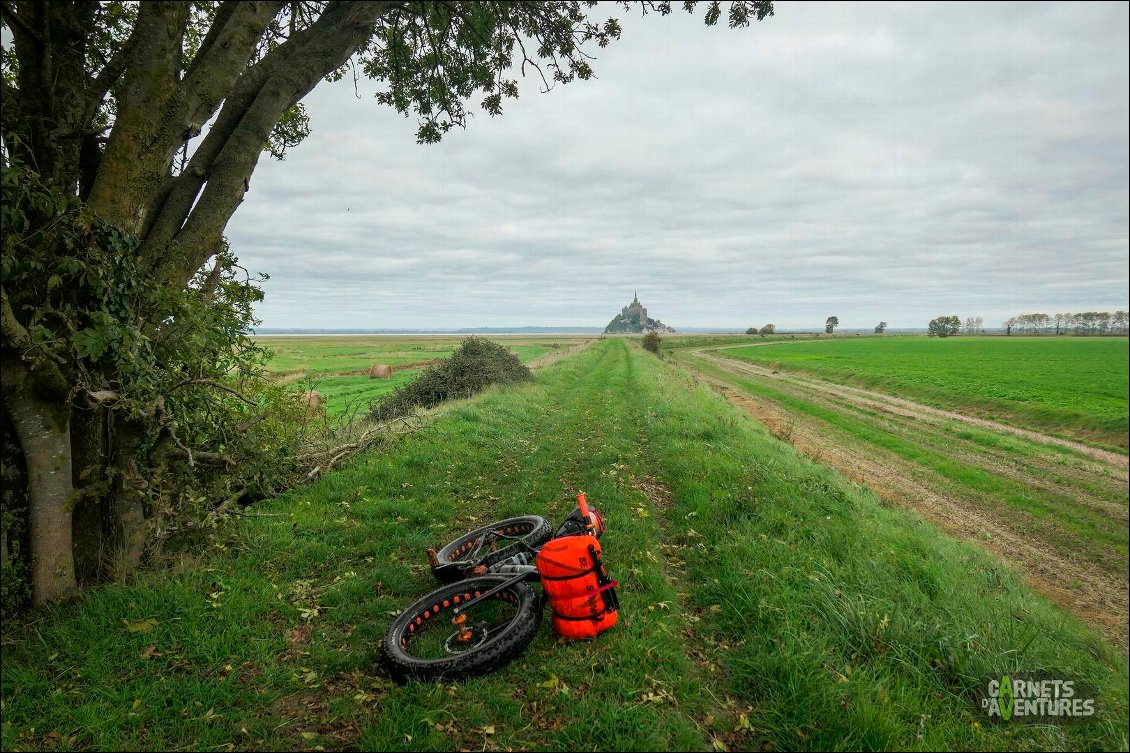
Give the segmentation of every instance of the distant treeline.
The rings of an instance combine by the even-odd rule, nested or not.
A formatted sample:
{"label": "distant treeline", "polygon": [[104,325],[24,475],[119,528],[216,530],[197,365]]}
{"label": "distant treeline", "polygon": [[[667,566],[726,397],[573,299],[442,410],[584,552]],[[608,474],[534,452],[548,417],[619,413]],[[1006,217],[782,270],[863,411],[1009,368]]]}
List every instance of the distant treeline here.
{"label": "distant treeline", "polygon": [[1130,322],[1127,311],[1093,312],[1047,314],[1043,313],[1023,314],[1009,318],[1002,324],[1006,334],[1043,335],[1062,335],[1067,334],[1084,336],[1127,335]]}

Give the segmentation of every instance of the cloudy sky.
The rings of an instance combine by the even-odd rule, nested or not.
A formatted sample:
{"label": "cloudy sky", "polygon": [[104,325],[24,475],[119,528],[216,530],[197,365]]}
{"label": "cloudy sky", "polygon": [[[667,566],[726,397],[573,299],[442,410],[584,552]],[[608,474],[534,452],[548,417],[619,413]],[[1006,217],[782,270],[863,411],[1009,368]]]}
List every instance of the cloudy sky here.
{"label": "cloudy sky", "polygon": [[603,326],[637,290],[652,316],[677,327],[816,327],[834,313],[845,327],[922,327],[937,314],[980,315],[992,326],[1014,313],[1127,308],[1129,215],[1128,4],[778,4],[775,16],[744,30],[704,27],[699,15],[625,16],[623,38],[597,55],[597,80],[579,81],[541,95],[532,79],[498,119],[479,113],[438,145],[415,144],[416,122],[374,102],[375,83],[322,85],[305,100],[314,133],[281,163],[264,157],[227,234],[245,266],[271,275],[259,313],[265,327],[448,328],[484,326]]}

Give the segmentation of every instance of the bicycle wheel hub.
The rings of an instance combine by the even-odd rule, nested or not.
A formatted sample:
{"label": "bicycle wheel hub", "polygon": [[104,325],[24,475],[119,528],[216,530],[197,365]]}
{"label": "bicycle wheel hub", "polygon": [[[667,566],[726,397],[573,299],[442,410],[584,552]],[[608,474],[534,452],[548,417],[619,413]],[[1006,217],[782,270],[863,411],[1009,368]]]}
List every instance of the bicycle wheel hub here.
{"label": "bicycle wheel hub", "polygon": [[444,644],[444,649],[450,654],[460,654],[479,647],[489,638],[489,626],[485,623],[476,623],[465,628],[461,627],[448,637]]}

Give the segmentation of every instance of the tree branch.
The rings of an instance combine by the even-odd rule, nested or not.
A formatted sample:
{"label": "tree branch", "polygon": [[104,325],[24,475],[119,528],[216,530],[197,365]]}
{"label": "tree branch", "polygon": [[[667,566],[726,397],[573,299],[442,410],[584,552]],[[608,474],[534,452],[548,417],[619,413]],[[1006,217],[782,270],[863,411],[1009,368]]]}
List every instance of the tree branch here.
{"label": "tree branch", "polygon": [[70,386],[60,367],[61,360],[41,345],[35,343],[27,331],[15,317],[6,289],[0,286],[0,340],[0,350],[9,351],[8,357],[15,355],[21,360],[27,362],[29,370],[34,378],[37,389],[47,395],[59,397],[69,394]]}
{"label": "tree branch", "polygon": [[227,392],[238,398],[252,407],[259,407],[257,403],[248,398],[236,390],[211,380],[203,379],[191,379],[180,382],[168,390],[171,392],[186,386],[194,384],[201,384],[210,386]]}
{"label": "tree branch", "polygon": [[22,33],[38,44],[43,45],[44,39],[41,34],[26,23],[13,8],[11,8],[8,2],[0,2],[0,14],[7,23],[11,26],[14,34]]}
{"label": "tree branch", "polygon": [[97,114],[103,100],[110,89],[118,80],[125,70],[127,63],[133,55],[137,42],[139,26],[135,26],[126,42],[103,67],[89,85],[90,99],[87,108],[87,122],[92,121]]}
{"label": "tree branch", "polygon": [[[186,215],[171,241],[178,246],[176,253],[165,253],[158,238],[147,238],[141,252],[159,261],[162,276],[179,283],[185,282],[218,247],[222,240],[222,230],[248,190],[248,182],[273,128],[285,111],[303,97],[327,75],[341,66],[368,37],[376,20],[395,7],[391,2],[330,2],[315,23],[273,51],[243,75],[251,77],[247,88],[237,83],[241,96],[237,106],[247,105],[241,114],[237,108],[228,116],[226,103],[221,116],[230,132],[221,132],[213,145],[205,141],[210,151],[219,149],[209,167],[195,166],[197,174],[192,179],[206,182],[195,206],[186,201],[189,191],[180,199]],[[162,218],[163,230],[178,222],[175,215]]]}
{"label": "tree branch", "polygon": [[161,136],[168,129],[166,109],[177,86],[181,42],[188,19],[187,3],[140,3],[131,44],[124,63],[125,75],[119,98],[117,116],[88,200],[91,208],[110,223],[129,234],[137,234],[146,219],[146,206],[160,190],[174,153],[176,143],[170,144]]}
{"label": "tree branch", "polygon": [[218,11],[206,38],[180,84],[179,93],[184,99],[183,110],[188,122],[180,125],[199,132],[204,123],[214,112],[219,103],[245,69],[258,42],[274,17],[285,4],[280,0],[249,2],[225,1]]}

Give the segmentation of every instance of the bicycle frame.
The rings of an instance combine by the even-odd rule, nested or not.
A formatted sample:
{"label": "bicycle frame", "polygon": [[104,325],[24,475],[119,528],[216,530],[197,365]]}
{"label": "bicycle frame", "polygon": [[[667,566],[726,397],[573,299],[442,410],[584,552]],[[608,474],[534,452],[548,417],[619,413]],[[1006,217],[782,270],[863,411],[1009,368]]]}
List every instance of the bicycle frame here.
{"label": "bicycle frame", "polygon": [[[483,573],[509,574],[514,573],[512,577],[453,610],[455,617],[453,621],[460,625],[463,610],[508,588],[519,582],[527,580],[541,582],[536,565],[511,562],[523,555],[522,553],[485,569]],[[580,493],[577,498],[583,527],[580,532],[595,533],[595,528],[584,493]],[[440,569],[451,567],[458,568],[472,563],[483,542],[482,538],[471,552],[467,559],[448,563],[438,564],[434,557],[434,550],[429,550],[429,556],[433,561],[433,567]],[[572,532],[563,533],[571,521],[572,512],[562,523],[553,538],[575,534]],[[501,538],[521,541],[518,537],[496,533]],[[540,549],[523,545],[535,557]]]}

